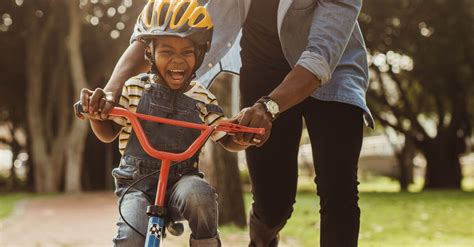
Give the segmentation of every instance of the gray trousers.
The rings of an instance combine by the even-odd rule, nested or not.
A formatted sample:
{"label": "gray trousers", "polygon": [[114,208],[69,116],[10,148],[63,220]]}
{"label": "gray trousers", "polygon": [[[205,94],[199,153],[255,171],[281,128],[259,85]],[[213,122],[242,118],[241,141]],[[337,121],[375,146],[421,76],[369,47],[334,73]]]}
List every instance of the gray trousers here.
{"label": "gray trousers", "polygon": [[[191,244],[195,240],[201,240],[209,242],[209,239],[216,239],[218,234],[217,229],[218,221],[217,195],[214,189],[210,186],[206,180],[196,175],[187,175],[179,179],[170,190],[167,206],[167,217],[174,221],[187,220],[192,233],[191,240]],[[121,207],[123,216],[130,224],[144,235],[146,235],[148,220],[146,213],[146,209],[151,203],[145,194],[140,191],[133,191],[126,194]],[[131,247],[144,246],[145,239],[134,231],[124,222],[120,217],[117,222],[118,229],[116,237],[113,240],[114,246],[125,247]],[[211,241],[217,243],[217,241]]]}

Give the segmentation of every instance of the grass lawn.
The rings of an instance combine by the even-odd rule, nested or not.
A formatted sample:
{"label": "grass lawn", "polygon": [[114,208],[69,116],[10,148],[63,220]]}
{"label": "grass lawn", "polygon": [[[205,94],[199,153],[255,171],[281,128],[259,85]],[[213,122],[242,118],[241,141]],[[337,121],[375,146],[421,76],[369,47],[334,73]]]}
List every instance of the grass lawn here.
{"label": "grass lawn", "polygon": [[[362,213],[359,246],[393,246],[414,247],[453,246],[460,247],[474,246],[474,193],[470,192],[446,191],[410,193],[374,193],[364,192],[360,194],[360,206]],[[303,192],[298,194],[297,199],[292,217],[282,232],[282,241],[291,246],[319,246],[319,202],[314,193]],[[238,230],[234,227],[221,227],[222,236],[244,230]],[[247,207],[250,203],[250,195],[246,194],[245,198]]]}
{"label": "grass lawn", "polygon": [[[393,184],[378,181],[377,186],[360,184],[361,191],[359,203],[362,213],[359,246],[364,247],[394,246],[409,247],[434,247],[449,246],[463,247],[474,246],[474,192],[448,191],[429,191],[418,193],[396,193],[379,191],[397,191]],[[314,192],[314,185],[308,182],[306,187],[300,188],[292,217],[282,232],[282,242],[287,246],[302,247],[319,246],[319,201]],[[36,197],[36,195],[21,193],[13,194],[0,194],[0,221],[10,214],[16,203],[23,199]],[[222,238],[248,235],[247,230],[229,226],[220,227]],[[245,197],[247,212],[251,201],[251,194],[246,192]]]}

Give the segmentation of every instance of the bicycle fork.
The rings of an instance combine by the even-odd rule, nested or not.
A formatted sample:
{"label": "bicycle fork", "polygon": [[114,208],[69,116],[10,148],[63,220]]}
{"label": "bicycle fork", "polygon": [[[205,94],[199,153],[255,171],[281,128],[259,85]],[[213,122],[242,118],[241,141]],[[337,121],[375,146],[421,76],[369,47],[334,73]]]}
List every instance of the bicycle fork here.
{"label": "bicycle fork", "polygon": [[158,247],[161,245],[162,241],[165,236],[165,222],[164,218],[155,216],[151,216],[149,219],[148,227],[148,231],[145,244],[146,247]]}
{"label": "bicycle fork", "polygon": [[165,223],[166,209],[164,205],[165,201],[165,196],[168,178],[169,169],[170,165],[170,160],[162,160],[160,175],[158,182],[157,189],[157,193],[154,205],[148,206],[147,211],[147,215],[150,217],[147,229],[147,233],[145,245],[147,247],[158,247],[162,244],[163,239],[166,235],[165,230]]}

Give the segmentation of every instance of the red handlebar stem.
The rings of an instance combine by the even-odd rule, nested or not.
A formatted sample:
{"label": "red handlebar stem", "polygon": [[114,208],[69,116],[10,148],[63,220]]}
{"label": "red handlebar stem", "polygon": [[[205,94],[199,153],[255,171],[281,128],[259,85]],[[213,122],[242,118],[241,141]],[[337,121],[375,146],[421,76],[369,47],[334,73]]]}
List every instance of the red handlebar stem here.
{"label": "red handlebar stem", "polygon": [[[171,161],[179,162],[188,159],[194,155],[214,131],[224,131],[228,133],[246,132],[251,133],[262,134],[266,131],[262,128],[251,128],[223,121],[215,125],[209,126],[202,124],[198,124],[181,121],[136,113],[131,112],[123,108],[115,107],[110,114],[111,116],[124,117],[128,118],[141,145],[146,153],[155,158],[162,160],[160,176],[157,187],[157,194],[155,200],[155,205],[163,206],[165,201],[165,195],[170,165]],[[156,122],[189,128],[201,130],[200,136],[189,146],[187,150],[181,153],[174,153],[157,150],[151,146],[143,131],[143,129],[138,119]]]}
{"label": "red handlebar stem", "polygon": [[[178,161],[182,161],[188,159],[194,155],[215,130],[230,133],[244,132],[260,134],[264,134],[265,130],[262,128],[251,128],[223,121],[215,125],[208,126],[203,124],[199,124],[182,121],[135,113],[129,111],[123,108],[115,107],[110,114],[112,116],[125,117],[129,119],[140,143],[146,152],[152,157],[163,160]],[[143,131],[143,129],[138,119],[140,119],[183,127],[201,130],[201,135],[196,139],[194,143],[189,146],[187,150],[181,153],[174,153],[156,150],[150,144]]]}

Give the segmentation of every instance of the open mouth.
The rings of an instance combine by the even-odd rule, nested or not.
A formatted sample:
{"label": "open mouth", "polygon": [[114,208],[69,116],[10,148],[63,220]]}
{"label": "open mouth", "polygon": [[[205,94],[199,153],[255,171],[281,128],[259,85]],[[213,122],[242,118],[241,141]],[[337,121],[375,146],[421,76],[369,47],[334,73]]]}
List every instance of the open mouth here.
{"label": "open mouth", "polygon": [[184,80],[185,76],[185,70],[167,70],[167,73],[173,80],[180,81]]}

